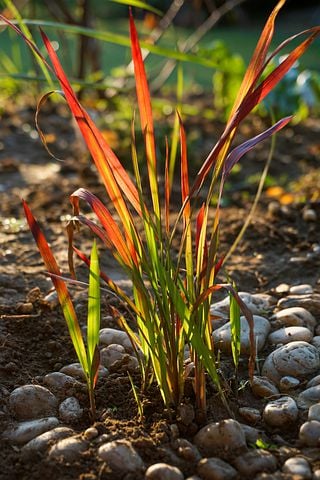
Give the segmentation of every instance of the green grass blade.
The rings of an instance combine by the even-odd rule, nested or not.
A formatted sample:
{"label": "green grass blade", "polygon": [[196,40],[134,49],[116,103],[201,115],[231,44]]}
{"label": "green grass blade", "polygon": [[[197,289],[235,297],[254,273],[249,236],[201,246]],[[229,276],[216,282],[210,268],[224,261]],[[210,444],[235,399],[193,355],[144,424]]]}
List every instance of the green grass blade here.
{"label": "green grass blade", "polygon": [[111,2],[121,4],[135,7],[143,9],[151,12],[157,15],[162,16],[163,16],[163,12],[160,10],[152,6],[145,2],[138,0],[108,0],[111,1]]}
{"label": "green grass blade", "polygon": [[91,366],[94,357],[94,353],[99,341],[100,319],[100,271],[96,241],[94,239],[90,260],[89,288],[88,297],[88,307],[87,330],[87,345],[89,365]]}
{"label": "green grass blade", "polygon": [[230,301],[230,315],[231,337],[231,346],[233,359],[236,370],[238,367],[239,359],[240,355],[241,341],[240,317],[240,309],[239,305],[232,294],[233,293],[229,293]]}

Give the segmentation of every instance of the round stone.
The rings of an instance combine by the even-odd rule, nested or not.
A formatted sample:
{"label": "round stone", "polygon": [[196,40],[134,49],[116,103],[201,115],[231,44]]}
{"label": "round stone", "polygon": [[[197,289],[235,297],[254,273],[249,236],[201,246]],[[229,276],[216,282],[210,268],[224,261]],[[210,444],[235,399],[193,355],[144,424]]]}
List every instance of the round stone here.
{"label": "round stone", "polygon": [[237,471],[230,465],[224,461],[219,458],[213,457],[209,458],[204,458],[198,463],[197,470],[198,473],[203,480],[231,480],[237,477]]}
{"label": "round stone", "polygon": [[82,416],[83,412],[83,410],[80,406],[78,399],[74,397],[68,397],[62,402],[61,403],[59,407],[59,416],[62,421],[68,423],[73,423],[79,421]]}
{"label": "round stone", "polygon": [[147,470],[145,474],[145,480],[183,480],[184,477],[181,471],[177,467],[164,463],[158,463],[150,466]]}
{"label": "round stone", "polygon": [[251,387],[253,394],[259,397],[264,398],[270,397],[276,395],[280,393],[278,389],[271,380],[270,381],[267,377],[259,376],[254,376],[252,382]]}
{"label": "round stone", "polygon": [[232,419],[229,419],[218,422],[209,424],[204,427],[195,435],[194,440],[195,445],[203,452],[203,454],[209,457],[216,456],[222,456],[230,451],[238,452],[240,453],[247,450],[245,435],[239,423]]}
{"label": "round stone", "polygon": [[288,473],[292,475],[298,475],[307,480],[312,478],[312,474],[309,462],[304,458],[303,457],[295,456],[297,457],[292,457],[286,460],[283,466],[282,470],[284,473]]}
{"label": "round stone", "polygon": [[233,464],[238,471],[241,475],[241,478],[253,478],[260,472],[274,472],[277,468],[277,461],[275,457],[269,452],[265,450],[259,449],[261,450],[251,450],[244,454],[239,456],[234,460]]}
{"label": "round stone", "polygon": [[303,445],[307,446],[308,447],[319,447],[320,445],[320,422],[316,420],[306,421],[303,425],[301,425],[299,433],[299,439]]}
{"label": "round stone", "polygon": [[55,417],[48,417],[44,418],[26,421],[15,424],[12,428],[5,431],[2,436],[4,439],[16,444],[24,444],[45,432],[46,432],[58,426],[60,421]]}
{"label": "round stone", "polygon": [[308,388],[299,394],[298,398],[297,399],[298,406],[303,409],[305,409],[316,403],[320,402],[320,384],[317,385],[309,388]]}
{"label": "round stone", "polygon": [[51,447],[48,453],[49,458],[54,459],[61,459],[68,462],[75,462],[80,456],[83,452],[87,450],[89,444],[84,440],[76,436],[71,437],[65,438],[59,441]]}
{"label": "round stone", "polygon": [[57,427],[53,429],[39,435],[34,438],[24,445],[22,449],[22,453],[24,457],[34,456],[38,452],[43,452],[47,450],[53,443],[64,438],[74,435],[74,431],[70,428],[66,427]]}
{"label": "round stone", "polygon": [[285,326],[304,326],[308,328],[313,332],[314,328],[316,324],[316,321],[314,317],[309,311],[302,307],[296,306],[284,309],[277,312],[271,316],[270,320],[280,325]]}
{"label": "round stone", "polygon": [[300,385],[300,381],[296,378],[291,376],[285,376],[280,379],[279,386],[281,392],[287,392],[298,387]]}
{"label": "round stone", "polygon": [[48,389],[38,385],[24,385],[13,390],[9,398],[9,406],[11,411],[15,417],[20,420],[25,420],[38,418],[48,416],[56,415],[58,400]]}
{"label": "round stone", "polygon": [[125,331],[119,330],[111,328],[104,328],[100,330],[99,338],[100,336],[100,344],[106,346],[106,345],[117,344],[123,346],[127,353],[133,353],[133,349],[132,344],[129,337]]}
{"label": "round stone", "polygon": [[285,427],[290,424],[296,421],[298,417],[298,408],[295,401],[291,397],[285,396],[284,397],[270,401],[265,407],[263,413],[263,418],[265,422],[269,425],[273,427]]}
{"label": "round stone", "polygon": [[307,327],[295,326],[290,327],[285,327],[277,330],[268,335],[268,342],[273,345],[284,344],[294,341],[302,341],[309,342],[312,340],[313,336],[312,332]]}
{"label": "round stone", "polygon": [[135,472],[143,469],[144,465],[142,460],[140,456],[136,451],[130,442],[125,440],[116,440],[104,444],[99,447],[98,452],[99,457],[104,461],[106,461],[111,470],[119,473],[124,474],[131,472]]}
{"label": "round stone", "polygon": [[316,420],[320,422],[320,403],[317,403],[313,405],[309,408],[308,415],[308,419],[309,421],[314,420]]}

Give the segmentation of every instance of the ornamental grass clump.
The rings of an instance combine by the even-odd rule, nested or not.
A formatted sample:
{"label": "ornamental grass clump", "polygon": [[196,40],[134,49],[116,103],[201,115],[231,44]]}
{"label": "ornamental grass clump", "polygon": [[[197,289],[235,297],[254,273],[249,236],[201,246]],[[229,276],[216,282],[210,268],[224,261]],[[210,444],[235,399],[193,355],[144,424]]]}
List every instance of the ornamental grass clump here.
{"label": "ornamental grass clump", "polygon": [[[255,344],[252,314],[239,297],[232,285],[217,283],[216,277],[224,262],[224,257],[218,255],[221,202],[224,185],[234,165],[257,144],[281,129],[290,121],[291,117],[283,118],[263,132],[231,150],[231,145],[241,121],[267,96],[294,64],[320,32],[320,27],[315,27],[288,38],[267,56],[273,35],[275,19],[285,0],[280,0],[267,20],[246,72],[223,133],[205,160],[191,183],[189,178],[186,134],[179,112],[181,205],[173,223],[170,214],[175,211],[170,202],[169,146],[166,145],[164,162],[164,195],[161,199],[158,177],[161,172],[148,85],[134,20],[130,13],[130,35],[138,108],[145,149],[144,158],[138,158],[135,136],[135,121],[132,122],[132,162],[135,182],[133,181],[88,114],[78,101],[50,42],[42,31],[42,37],[53,67],[54,72],[90,152],[112,205],[112,211],[92,193],[83,188],[76,190],[70,197],[74,215],[68,225],[70,272],[75,276],[72,257],[75,252],[86,264],[91,265],[84,252],[75,247],[75,232],[80,224],[87,226],[106,246],[132,282],[132,296],[127,295],[106,273],[99,274],[107,286],[125,303],[135,319],[136,328],[131,328],[117,309],[113,308],[113,313],[128,334],[139,358],[144,386],[155,379],[166,407],[177,406],[183,400],[185,379],[192,373],[197,413],[201,419],[206,415],[206,376],[210,376],[228,409],[227,402],[220,382],[215,350],[212,338],[212,323],[210,307],[215,291],[224,287],[232,297],[231,305],[233,357],[237,368],[240,350],[240,310],[249,322],[251,350],[249,361],[249,378],[253,375],[255,359]],[[72,333],[77,324],[70,303],[65,280],[61,277],[51,252],[26,203],[27,219],[47,268],[52,277],[69,326],[70,334],[77,352],[79,336]],[[290,52],[275,69],[263,77],[264,72],[271,59],[301,34],[307,37]],[[98,223],[81,214],[80,202],[86,202],[95,213]],[[206,201],[199,207],[198,194],[206,181]],[[191,364],[183,362],[186,344],[190,349]],[[141,173],[146,167],[148,175],[148,186],[142,184]],[[45,60],[33,43],[24,37],[25,41]],[[210,211],[214,207],[213,222],[209,221]],[[86,366],[87,357],[83,356],[82,364]],[[213,207],[213,198],[219,199]],[[172,245],[178,243],[178,252]],[[21,35],[17,27],[10,25]]]}

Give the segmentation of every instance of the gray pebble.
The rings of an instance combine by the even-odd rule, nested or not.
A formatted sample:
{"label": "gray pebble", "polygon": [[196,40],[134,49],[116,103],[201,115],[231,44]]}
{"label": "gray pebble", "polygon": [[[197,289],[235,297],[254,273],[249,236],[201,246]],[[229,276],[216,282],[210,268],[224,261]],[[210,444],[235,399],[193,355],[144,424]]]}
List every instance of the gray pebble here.
{"label": "gray pebble", "polygon": [[56,441],[73,435],[74,431],[70,428],[61,426],[63,427],[57,427],[51,430],[41,434],[34,438],[24,445],[21,451],[24,456],[27,457],[35,455],[38,452],[43,452],[49,448],[50,444]]}
{"label": "gray pebble", "polygon": [[67,462],[75,462],[79,458],[80,454],[84,452],[88,447],[88,443],[82,439],[77,436],[73,436],[60,440],[49,449],[48,455],[50,459],[60,459]]}
{"label": "gray pebble", "polygon": [[296,402],[290,396],[286,396],[270,401],[265,407],[263,413],[263,418],[265,422],[269,425],[273,427],[285,427],[291,424],[297,420],[298,416],[298,408]]}
{"label": "gray pebble", "polygon": [[212,457],[210,458],[203,458],[198,464],[197,468],[197,472],[203,480],[231,480],[237,477],[237,471],[230,465],[224,461],[219,458]]}
{"label": "gray pebble", "polygon": [[319,385],[320,385],[320,375],[317,375],[310,380],[308,382],[306,386],[308,388],[313,387]]}
{"label": "gray pebble", "polygon": [[271,380],[270,381],[267,377],[259,376],[254,376],[252,382],[251,387],[253,394],[259,397],[263,398],[267,398],[272,396],[277,395],[280,393],[278,389]]}
{"label": "gray pebble", "polygon": [[259,410],[251,407],[240,407],[239,409],[239,413],[244,420],[251,424],[256,424],[261,419],[261,415]]}
{"label": "gray pebble", "polygon": [[290,376],[285,376],[280,379],[279,386],[281,392],[287,392],[296,388],[300,385],[300,380],[294,377]]}
{"label": "gray pebble", "polygon": [[201,457],[200,453],[196,446],[194,445],[186,439],[182,438],[177,438],[173,443],[173,447],[177,452],[178,456],[184,459],[189,462],[193,462],[193,463],[198,461],[202,458]]}
{"label": "gray pebble", "polygon": [[44,376],[43,382],[47,387],[58,391],[58,395],[62,396],[64,395],[68,395],[68,392],[78,386],[83,385],[73,377],[65,374],[61,372],[53,372]]}
{"label": "gray pebble", "polygon": [[312,474],[309,462],[304,458],[303,457],[295,456],[297,457],[292,457],[286,460],[282,468],[283,473],[288,473],[294,475],[300,475],[304,479],[309,480],[307,479],[312,479]]}
{"label": "gray pebble", "polygon": [[320,337],[318,334],[316,337],[315,335],[311,341],[311,344],[317,348],[320,349]]}
{"label": "gray pebble", "polygon": [[274,472],[277,468],[277,461],[275,457],[269,452],[265,450],[260,449],[258,450],[251,450],[238,457],[234,460],[233,464],[238,471],[242,476],[241,478],[253,478],[260,472]]}
{"label": "gray pebble", "polygon": [[184,477],[181,471],[177,467],[164,463],[157,463],[152,465],[146,470],[145,475],[145,480],[183,480]]}
{"label": "gray pebble", "polygon": [[140,456],[136,451],[130,442],[125,440],[116,440],[104,444],[99,447],[98,454],[100,458],[104,461],[106,461],[111,470],[117,472],[124,474],[126,473],[133,472],[143,469],[144,465],[142,460]]}
{"label": "gray pebble", "polygon": [[271,316],[270,321],[276,322],[280,325],[285,326],[304,326],[308,328],[313,332],[314,328],[316,324],[316,321],[314,317],[309,311],[302,307],[296,306],[284,309],[277,312]]}
{"label": "gray pebble", "polygon": [[[86,377],[85,373],[82,368],[81,364],[77,362],[70,364],[63,367],[60,371],[61,372],[77,379],[84,382],[86,381]],[[100,365],[99,368],[99,378],[103,378],[107,377],[109,373],[107,369],[104,366]]]}
{"label": "gray pebble", "polygon": [[194,437],[194,443],[207,457],[218,456],[222,456],[231,451],[240,453],[247,450],[245,435],[239,423],[232,419],[228,419],[215,423],[211,423],[202,428]]}
{"label": "gray pebble", "polygon": [[281,308],[289,308],[294,307],[298,308],[298,307],[306,309],[311,314],[317,316],[319,311],[320,305],[320,294],[316,293],[311,294],[301,295],[290,295],[286,297],[279,300],[278,305]]}
{"label": "gray pebble", "polygon": [[54,428],[59,425],[59,420],[55,417],[48,417],[40,419],[30,420],[18,423],[4,432],[2,436],[5,439],[15,444],[24,444],[45,432]]}
{"label": "gray pebble", "polygon": [[56,413],[58,401],[56,397],[47,389],[38,385],[24,385],[13,390],[9,398],[9,406],[11,411],[15,417],[20,420],[24,420],[38,418],[55,415]]}
{"label": "gray pebble", "polygon": [[[256,346],[258,351],[261,351],[265,343],[271,327],[269,322],[266,318],[256,315],[253,316],[254,324],[254,330]],[[224,325],[216,330],[212,334],[214,341],[218,348],[225,352],[231,353],[231,323],[229,322]],[[241,335],[240,337],[241,349],[241,353],[250,354],[250,341],[249,336],[250,330],[249,325],[245,317],[241,315],[240,320]]]}
{"label": "gray pebble", "polygon": [[83,412],[83,410],[80,406],[78,399],[74,397],[68,397],[62,402],[61,403],[59,407],[59,416],[62,421],[68,423],[73,423],[79,421],[82,416]]}
{"label": "gray pebble", "polygon": [[104,328],[100,330],[99,338],[100,336],[100,343],[104,346],[115,344],[122,345],[125,349],[127,353],[133,353],[133,350],[131,342],[126,332],[112,328]]}
{"label": "gray pebble", "polygon": [[308,419],[309,421],[314,420],[316,420],[320,422],[320,403],[316,403],[309,408],[308,413]]}
{"label": "gray pebble", "polygon": [[285,327],[277,330],[269,334],[268,338],[268,342],[273,345],[284,344],[294,341],[302,341],[309,342],[313,339],[313,335],[309,328],[300,326],[292,326],[290,327]]}
{"label": "gray pebble", "polygon": [[316,403],[320,402],[320,384],[316,385],[316,386],[308,388],[299,394],[297,401],[299,408],[305,409]]}
{"label": "gray pebble", "polygon": [[303,445],[307,446],[308,447],[316,447],[320,446],[320,422],[316,420],[310,420],[312,421],[308,421],[301,425],[299,433],[299,439]]}

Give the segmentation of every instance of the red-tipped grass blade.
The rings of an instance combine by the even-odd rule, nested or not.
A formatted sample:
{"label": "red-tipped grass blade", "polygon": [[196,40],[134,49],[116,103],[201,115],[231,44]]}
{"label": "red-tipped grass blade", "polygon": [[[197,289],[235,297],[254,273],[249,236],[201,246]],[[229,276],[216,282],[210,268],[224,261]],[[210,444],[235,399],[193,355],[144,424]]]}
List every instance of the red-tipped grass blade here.
{"label": "red-tipped grass blade", "polygon": [[56,290],[58,297],[69,331],[73,344],[80,362],[84,370],[87,371],[87,360],[85,348],[78,320],[65,282],[60,277],[61,273],[53,254],[39,226],[26,202],[23,199],[23,206],[26,218],[30,229],[35,240],[42,258],[45,264],[47,271],[52,274],[51,278]]}
{"label": "red-tipped grass blade", "polygon": [[150,187],[154,211],[157,217],[160,218],[160,210],[158,189],[156,152],[154,130],[152,111],[149,89],[144,65],[143,61],[137,32],[131,11],[130,12],[130,31],[132,56],[134,67],[136,90],[140,115],[141,129],[145,136],[147,162]]}

